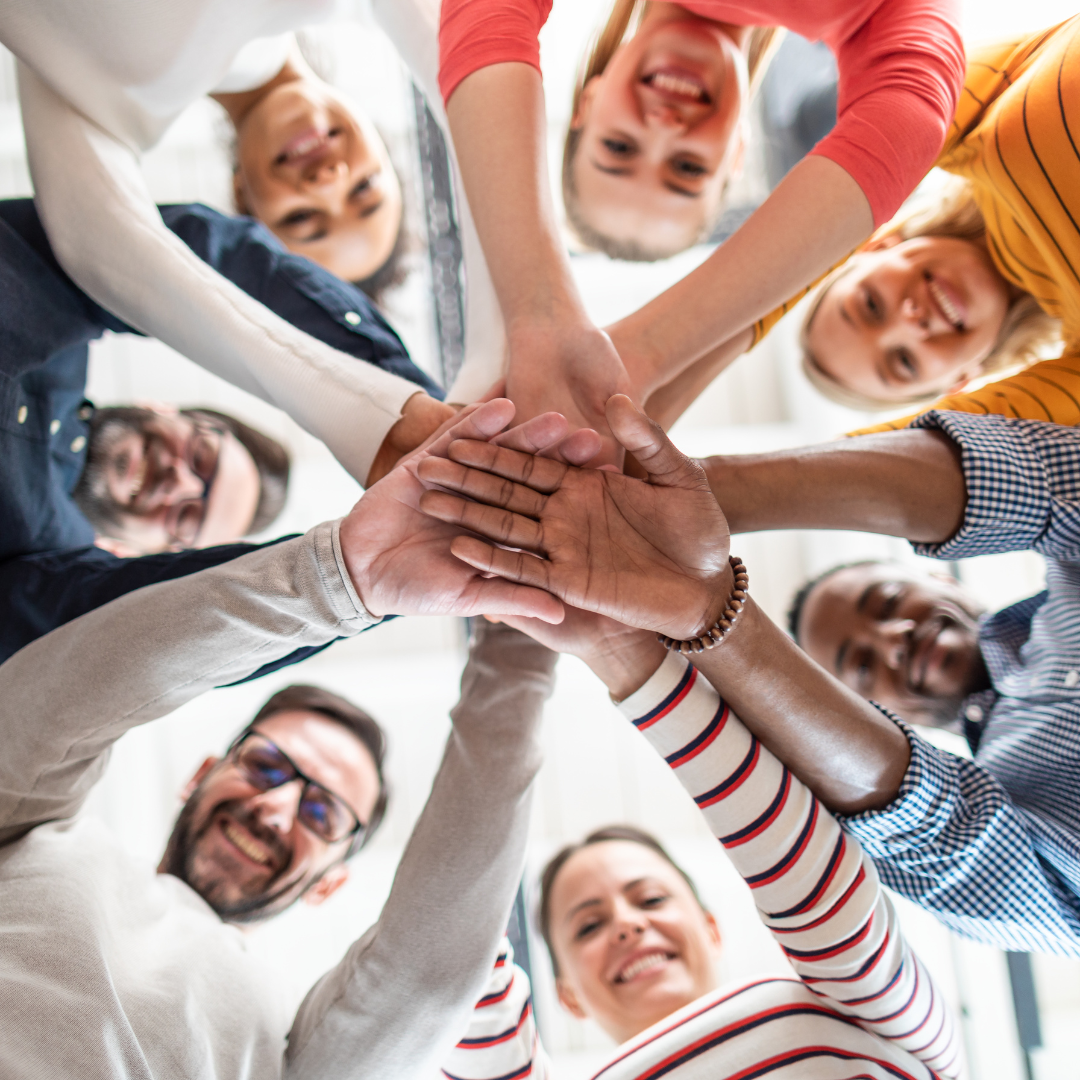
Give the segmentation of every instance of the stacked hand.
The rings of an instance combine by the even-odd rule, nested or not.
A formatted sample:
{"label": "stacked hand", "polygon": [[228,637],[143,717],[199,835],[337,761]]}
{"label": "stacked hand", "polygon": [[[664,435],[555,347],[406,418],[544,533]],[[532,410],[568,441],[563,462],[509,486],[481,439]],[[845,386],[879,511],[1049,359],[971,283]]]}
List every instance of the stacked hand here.
{"label": "stacked hand", "polygon": [[645,482],[608,469],[582,469],[564,460],[547,459],[468,438],[449,442],[444,453],[417,462],[417,477],[436,488],[422,495],[420,509],[446,524],[478,535],[459,534],[450,549],[463,563],[526,590],[543,590],[577,608],[603,615],[621,623],[682,638],[699,634],[719,616],[730,592],[731,572],[727,561],[729,537],[727,523],[699,466],[679,452],[661,430],[621,395],[607,402],[606,417],[618,445],[633,454],[649,474]]}
{"label": "stacked hand", "polygon": [[599,439],[594,431],[582,430],[568,436],[567,420],[556,414],[541,415],[510,431],[505,430],[514,418],[514,406],[509,400],[499,399],[466,409],[446,423],[433,437],[366,492],[340,526],[340,542],[347,569],[363,602],[373,614],[435,614],[470,615],[495,612],[530,616],[553,623],[562,619],[562,604],[547,592],[487,576],[451,555],[451,542],[465,538],[461,529],[424,514],[419,507],[424,487],[417,474],[424,462],[442,458],[455,440],[469,440],[468,445],[485,445],[499,434],[509,454],[555,453],[562,461],[584,464],[599,452]]}

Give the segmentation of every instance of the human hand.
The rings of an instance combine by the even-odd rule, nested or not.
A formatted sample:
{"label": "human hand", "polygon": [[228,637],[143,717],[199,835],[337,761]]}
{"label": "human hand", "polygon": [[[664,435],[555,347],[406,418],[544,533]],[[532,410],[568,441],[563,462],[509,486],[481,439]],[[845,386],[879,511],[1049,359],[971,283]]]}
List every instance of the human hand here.
{"label": "human hand", "polygon": [[[484,575],[451,555],[451,541],[462,536],[461,530],[422,513],[418,507],[425,486],[417,474],[420,463],[444,454],[454,440],[486,440],[504,430],[514,417],[513,403],[503,398],[466,409],[432,438],[365,493],[341,525],[339,536],[346,568],[365,606],[374,614],[439,614],[470,615],[492,612],[526,615],[555,623],[562,618],[562,603],[544,592]],[[566,419],[556,414],[545,414],[514,429],[509,452],[532,454],[551,450],[562,444],[562,454],[578,464],[585,464],[600,445],[594,432],[580,431],[568,436]]]}
{"label": "human hand", "polygon": [[578,318],[568,318],[562,321],[533,322],[508,332],[509,362],[506,379],[506,395],[516,404],[518,417],[525,420],[548,411],[556,411],[565,416],[572,428],[591,428],[599,432],[603,440],[603,450],[594,463],[622,465],[623,450],[609,432],[604,406],[611,395],[633,393],[621,360],[606,334]]}
{"label": "human hand", "polygon": [[519,551],[510,551],[464,534],[453,539],[452,553],[477,570],[548,591],[573,606],[607,616],[630,626],[657,631],[678,639],[695,636],[713,624],[725,606],[731,587],[728,526],[700,467],[680,453],[661,430],[624,397],[616,396],[607,403],[606,417],[620,446],[634,455],[649,474],[646,483],[607,469],[584,469],[467,439],[451,443],[446,454],[419,462],[418,473],[425,482],[442,488],[424,493],[420,509],[442,521]]}
{"label": "human hand", "polygon": [[458,410],[455,406],[435,400],[422,390],[411,396],[404,405],[401,417],[388,431],[370,467],[365,486],[370,488],[390,472],[404,456],[415,450],[449,419],[455,416]]}

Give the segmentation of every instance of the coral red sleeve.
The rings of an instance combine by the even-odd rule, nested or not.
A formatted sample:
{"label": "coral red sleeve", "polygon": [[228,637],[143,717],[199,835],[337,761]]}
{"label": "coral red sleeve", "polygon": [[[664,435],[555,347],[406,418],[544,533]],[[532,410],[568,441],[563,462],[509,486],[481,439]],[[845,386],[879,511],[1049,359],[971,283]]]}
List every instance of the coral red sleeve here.
{"label": "coral red sleeve", "polygon": [[481,68],[504,62],[522,62],[540,70],[538,35],[551,10],[552,0],[442,0],[439,36],[440,67],[439,85],[445,104],[463,79]]}
{"label": "coral red sleeve", "polygon": [[834,130],[811,151],[837,163],[853,177],[869,200],[876,228],[889,220],[933,165],[943,146],[957,104],[965,73],[965,55],[958,27],[960,6],[953,0],[886,0],[860,28],[838,47],[838,119]]}

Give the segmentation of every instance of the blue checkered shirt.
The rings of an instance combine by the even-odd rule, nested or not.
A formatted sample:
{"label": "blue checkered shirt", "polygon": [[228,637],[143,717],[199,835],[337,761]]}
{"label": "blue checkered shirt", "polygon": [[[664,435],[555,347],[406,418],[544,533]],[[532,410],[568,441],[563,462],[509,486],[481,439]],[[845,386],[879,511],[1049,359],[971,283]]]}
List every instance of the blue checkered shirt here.
{"label": "blue checkered shirt", "polygon": [[945,544],[916,546],[918,553],[949,560],[1011,550],[1036,550],[1047,559],[1047,590],[989,617],[980,628],[980,646],[993,687],[966,700],[960,714],[982,716],[973,762],[932,747],[902,724],[913,753],[898,799],[883,810],[846,819],[845,824],[874,859],[887,885],[928,909],[959,934],[1009,950],[1051,952],[1080,958],[1080,430],[1040,422],[935,410],[917,419],[913,426],[944,431],[960,447],[969,498],[962,528]]}

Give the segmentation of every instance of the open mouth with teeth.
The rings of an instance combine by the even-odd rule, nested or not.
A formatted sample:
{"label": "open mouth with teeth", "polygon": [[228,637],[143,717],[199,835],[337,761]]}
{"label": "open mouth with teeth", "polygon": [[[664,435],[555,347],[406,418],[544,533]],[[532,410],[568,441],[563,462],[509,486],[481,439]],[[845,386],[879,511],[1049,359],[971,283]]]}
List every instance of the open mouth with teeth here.
{"label": "open mouth with teeth", "polygon": [[314,130],[309,131],[292,139],[274,159],[274,165],[280,165],[303,163],[310,159],[322,156],[329,150],[332,140],[341,133],[339,128],[330,128],[326,133]]}
{"label": "open mouth with teeth", "polygon": [[666,69],[653,72],[644,76],[640,82],[666,97],[687,103],[708,105],[713,101],[702,81],[689,73]]}
{"label": "open mouth with teeth", "polygon": [[961,332],[965,330],[965,325],[962,314],[946,290],[933,276],[930,271],[924,271],[923,275],[931,298],[947,322],[956,330]]}
{"label": "open mouth with teeth", "polygon": [[657,949],[632,958],[619,969],[613,981],[618,984],[627,984],[648,973],[654,973],[675,959],[675,954],[663,950]]}
{"label": "open mouth with teeth", "polygon": [[247,831],[227,818],[221,821],[221,829],[226,839],[246,857],[261,866],[270,866],[273,860],[271,854],[264,845],[249,835]]}

